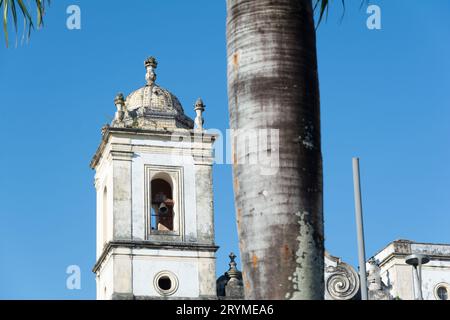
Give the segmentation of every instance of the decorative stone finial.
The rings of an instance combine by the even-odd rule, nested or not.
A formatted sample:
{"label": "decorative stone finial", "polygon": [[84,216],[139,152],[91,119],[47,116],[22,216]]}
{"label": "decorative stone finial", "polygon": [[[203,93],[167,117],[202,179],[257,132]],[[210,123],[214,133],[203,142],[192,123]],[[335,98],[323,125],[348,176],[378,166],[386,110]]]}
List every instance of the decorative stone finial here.
{"label": "decorative stone finial", "polygon": [[232,279],[237,279],[239,274],[239,272],[237,269],[235,260],[237,256],[232,252],[231,252],[229,256],[230,260],[229,267],[230,265],[229,271],[228,269],[227,273],[231,280]]}
{"label": "decorative stone finial", "polygon": [[122,121],[125,113],[125,101],[124,96],[122,93],[118,93],[115,98],[114,100],[117,110],[115,118],[116,121]]}
{"label": "decorative stone finial", "polygon": [[150,86],[151,86],[155,83],[156,79],[156,75],[155,70],[156,69],[158,64],[157,60],[153,57],[149,57],[149,58],[145,60],[144,64],[146,68],[147,71],[146,76],[147,85]]}
{"label": "decorative stone finial", "polygon": [[242,281],[241,272],[237,269],[235,260],[237,256],[233,253],[230,253],[229,257],[230,257],[229,269],[226,273],[226,275],[229,279],[225,286],[225,296],[230,298],[239,299],[244,298],[244,290]]}
{"label": "decorative stone finial", "polygon": [[376,261],[373,257],[368,261],[369,265],[368,270],[368,275],[367,279],[369,284],[369,290],[380,290],[382,289],[381,280],[381,276],[380,274],[381,270]]}
{"label": "decorative stone finial", "polygon": [[125,99],[124,100],[124,95],[122,93],[118,93],[115,98],[114,102],[116,106],[119,105],[124,105]]}
{"label": "decorative stone finial", "polygon": [[147,58],[144,63],[146,68],[149,67],[151,67],[155,69],[157,68],[158,63],[155,57],[151,56],[152,57]]}
{"label": "decorative stone finial", "polygon": [[230,267],[234,266],[235,268],[236,264],[235,260],[237,256],[232,252],[229,254],[230,262]]}
{"label": "decorative stone finial", "polygon": [[203,118],[203,113],[205,110],[205,106],[201,98],[199,98],[196,102],[194,108],[194,109],[196,113],[195,123],[196,129],[201,130],[203,130],[204,119]]}
{"label": "decorative stone finial", "polygon": [[110,126],[111,125],[107,124],[103,126],[101,130],[102,136],[105,135],[105,134],[110,127]]}
{"label": "decorative stone finial", "polygon": [[368,282],[368,294],[369,300],[391,300],[391,296],[389,290],[390,288],[383,283],[381,276],[381,269],[376,260],[372,257],[368,262],[369,263],[367,280]]}

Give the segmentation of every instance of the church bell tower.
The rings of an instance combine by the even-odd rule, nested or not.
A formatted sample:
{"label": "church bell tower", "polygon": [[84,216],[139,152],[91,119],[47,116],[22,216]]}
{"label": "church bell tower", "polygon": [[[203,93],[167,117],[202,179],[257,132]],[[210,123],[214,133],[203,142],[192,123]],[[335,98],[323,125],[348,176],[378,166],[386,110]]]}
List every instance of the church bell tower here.
{"label": "church bell tower", "polygon": [[97,299],[159,299],[178,298],[207,299],[216,297],[215,254],[218,248],[214,241],[212,174],[214,136],[203,131],[203,112],[205,107],[200,98],[195,104],[196,117],[195,121],[186,116],[178,99],[172,93],[155,84],[157,61],[152,57],[145,61],[146,73],[146,85],[132,93],[126,98],[119,93],[114,101],[117,109],[113,122],[102,129],[102,141],[90,165],[95,171],[95,182],[97,205],[97,261],[94,267],[97,285]]}

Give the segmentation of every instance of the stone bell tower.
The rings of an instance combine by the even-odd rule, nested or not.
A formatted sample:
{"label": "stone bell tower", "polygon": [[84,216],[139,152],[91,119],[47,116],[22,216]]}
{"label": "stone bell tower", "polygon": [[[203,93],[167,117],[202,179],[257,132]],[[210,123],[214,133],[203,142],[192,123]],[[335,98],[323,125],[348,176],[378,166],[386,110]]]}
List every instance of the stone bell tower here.
{"label": "stone bell tower", "polygon": [[197,116],[195,122],[185,115],[179,100],[172,94],[155,83],[157,62],[153,57],[145,60],[146,74],[146,85],[130,94],[126,99],[119,93],[114,101],[117,108],[114,120],[102,129],[102,141],[90,165],[95,171],[95,185],[97,197],[97,262],[94,268],[97,284],[97,299],[216,298],[215,264],[215,253],[218,249],[214,240],[212,179],[213,145],[216,136],[204,132],[202,115],[204,110],[203,102],[199,99],[194,108]]}

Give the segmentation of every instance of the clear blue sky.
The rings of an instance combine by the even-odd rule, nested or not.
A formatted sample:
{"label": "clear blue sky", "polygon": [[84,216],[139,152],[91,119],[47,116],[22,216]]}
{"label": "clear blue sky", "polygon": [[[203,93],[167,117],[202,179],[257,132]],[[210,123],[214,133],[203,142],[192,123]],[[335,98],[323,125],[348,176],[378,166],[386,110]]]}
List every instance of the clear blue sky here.
{"label": "clear blue sky", "polygon": [[[228,127],[225,34],[225,0],[117,1],[55,1],[49,9],[45,29],[33,33],[30,44],[8,49],[0,45],[1,138],[0,183],[0,298],[61,299],[95,299],[95,279],[91,269],[95,262],[95,195],[89,162],[100,140],[100,129],[114,114],[113,98],[119,90],[127,94],[144,84],[143,60],[151,54],[159,59],[158,82],[178,96],[190,116],[194,115],[192,105],[200,95],[207,105],[206,127],[224,130]],[[335,0],[328,21],[320,26],[318,33],[318,51],[321,88],[325,197],[326,248],[333,254],[354,265],[357,261],[351,165],[352,155],[361,157],[367,252],[369,257],[394,239],[403,238],[427,242],[450,243],[450,151],[449,147],[450,131],[450,3],[446,0],[420,1],[370,1],[381,6],[382,12],[382,31],[367,30],[365,8],[359,10],[359,1],[348,1],[344,19],[341,23],[342,6]],[[227,270],[229,251],[238,251],[235,223],[230,166],[217,164],[214,172],[216,240],[220,247],[217,264],[218,275]],[[82,30],[70,32],[66,27],[66,7],[75,3],[82,8]],[[78,264],[82,271],[82,291],[66,290],[66,266]]]}

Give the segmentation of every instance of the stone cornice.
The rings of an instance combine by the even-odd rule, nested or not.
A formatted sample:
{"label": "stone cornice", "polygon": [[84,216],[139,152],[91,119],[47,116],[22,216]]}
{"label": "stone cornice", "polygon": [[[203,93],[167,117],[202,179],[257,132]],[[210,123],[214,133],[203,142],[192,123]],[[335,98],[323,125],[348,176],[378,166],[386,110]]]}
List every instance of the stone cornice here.
{"label": "stone cornice", "polygon": [[207,244],[192,243],[176,242],[163,242],[147,241],[119,240],[117,241],[112,241],[105,245],[102,253],[94,266],[92,271],[96,273],[111,251],[116,248],[143,249],[173,250],[182,250],[197,251],[216,252],[219,248],[219,246]]}
{"label": "stone cornice", "polygon": [[219,297],[215,296],[210,296],[188,297],[175,297],[167,296],[163,297],[141,296],[137,296],[132,294],[114,293],[113,294],[111,298],[113,300],[166,300],[164,301],[171,300],[181,301],[202,300],[236,300],[236,298]]}
{"label": "stone cornice", "polygon": [[[112,135],[129,136],[148,136],[157,137],[161,138],[165,140],[173,135],[177,133],[184,134],[188,133],[191,137],[195,138],[199,134],[198,131],[192,130],[164,130],[166,131],[158,130],[150,130],[127,128],[120,128],[106,127],[104,130],[101,143],[97,149],[96,152],[91,161],[90,166],[93,170],[97,166],[102,156],[104,150],[109,140]],[[200,149],[201,144],[203,143],[213,143],[217,138],[217,134],[214,134],[202,132],[203,138],[202,143],[200,143],[193,139],[193,149]]]}
{"label": "stone cornice", "polygon": [[381,261],[379,261],[379,267],[382,267],[387,264],[392,260],[396,258],[405,258],[410,254],[403,253],[399,253],[393,252],[395,253],[390,253],[386,258]]}
{"label": "stone cornice", "polygon": [[[405,259],[409,254],[405,253],[401,253],[395,252],[394,253],[390,253],[386,258],[379,262],[379,266],[381,267],[387,264],[392,260],[396,258],[401,258]],[[432,260],[445,260],[450,261],[450,256],[444,255],[434,255],[426,254],[431,257]],[[430,267],[428,264],[427,267]],[[407,265],[406,262],[405,265]]]}
{"label": "stone cornice", "polygon": [[130,161],[132,160],[134,152],[118,151],[113,151],[115,150],[111,151],[111,155],[113,160]]}
{"label": "stone cornice", "polygon": [[400,240],[396,240],[390,243],[384,248],[376,253],[373,257],[376,257],[379,261],[380,267],[386,265],[391,261],[396,258],[405,258],[409,255],[413,253],[424,253],[431,257],[434,260],[443,260],[450,261],[450,255],[444,254],[434,253],[427,250],[421,250],[416,247],[419,246],[449,246],[444,244],[428,243],[414,242],[409,240],[401,239]]}

